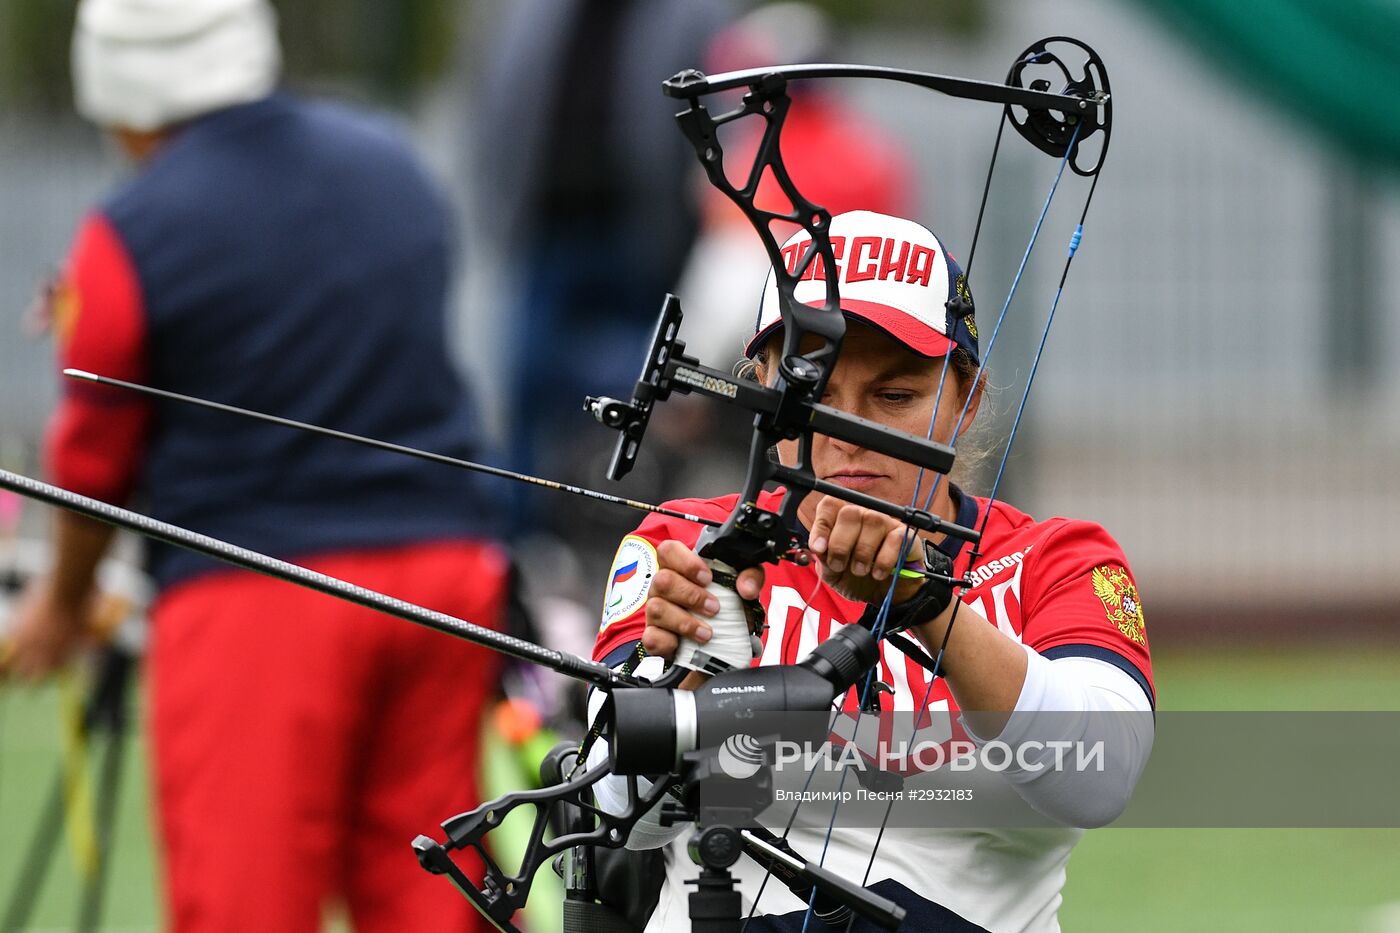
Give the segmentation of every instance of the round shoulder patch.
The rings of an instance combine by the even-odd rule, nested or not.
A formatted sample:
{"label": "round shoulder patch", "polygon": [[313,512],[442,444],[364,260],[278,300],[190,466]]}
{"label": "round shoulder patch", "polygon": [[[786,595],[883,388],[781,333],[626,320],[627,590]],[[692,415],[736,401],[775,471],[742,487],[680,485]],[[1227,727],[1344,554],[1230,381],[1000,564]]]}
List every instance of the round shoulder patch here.
{"label": "round shoulder patch", "polygon": [[658,568],[657,554],[652,544],[643,538],[630,535],[623,538],[609,572],[609,580],[604,599],[601,628],[605,629],[614,622],[632,615],[645,603],[651,582]]}

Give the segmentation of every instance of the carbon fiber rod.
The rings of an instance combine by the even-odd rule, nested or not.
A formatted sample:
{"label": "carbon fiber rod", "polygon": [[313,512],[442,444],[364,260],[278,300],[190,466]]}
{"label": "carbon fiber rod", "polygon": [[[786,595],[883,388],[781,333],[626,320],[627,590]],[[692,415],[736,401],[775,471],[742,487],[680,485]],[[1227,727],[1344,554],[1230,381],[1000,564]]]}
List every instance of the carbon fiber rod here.
{"label": "carbon fiber rod", "polygon": [[0,488],[130,531],[238,566],[358,604],[544,667],[603,689],[636,684],[632,679],[585,658],[551,649],[281,560],[50,485],[22,475],[0,469]]}

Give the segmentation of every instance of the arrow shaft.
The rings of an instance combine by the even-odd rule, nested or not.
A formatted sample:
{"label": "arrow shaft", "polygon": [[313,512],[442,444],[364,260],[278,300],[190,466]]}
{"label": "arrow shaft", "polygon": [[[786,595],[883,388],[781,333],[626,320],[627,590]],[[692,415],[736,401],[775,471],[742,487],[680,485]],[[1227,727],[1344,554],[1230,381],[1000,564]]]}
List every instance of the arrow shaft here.
{"label": "arrow shaft", "polygon": [[718,522],[695,515],[566,483],[546,479],[502,468],[410,447],[265,413],[74,369],[64,369],[63,374],[68,377],[239,416],[395,453],[540,487],[547,488],[648,512],[678,518],[703,525],[718,527]]}

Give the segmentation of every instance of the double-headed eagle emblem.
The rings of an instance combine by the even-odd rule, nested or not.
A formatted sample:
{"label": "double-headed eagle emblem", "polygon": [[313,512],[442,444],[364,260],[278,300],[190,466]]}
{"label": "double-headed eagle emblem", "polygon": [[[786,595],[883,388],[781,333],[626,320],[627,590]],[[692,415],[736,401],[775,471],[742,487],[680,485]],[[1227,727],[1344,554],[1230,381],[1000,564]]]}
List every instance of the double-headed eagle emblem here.
{"label": "double-headed eagle emblem", "polygon": [[1140,600],[1135,586],[1124,567],[1104,565],[1095,568],[1092,572],[1091,579],[1095,594],[1104,604],[1108,619],[1115,625],[1123,636],[1140,645],[1145,645],[1145,622]]}

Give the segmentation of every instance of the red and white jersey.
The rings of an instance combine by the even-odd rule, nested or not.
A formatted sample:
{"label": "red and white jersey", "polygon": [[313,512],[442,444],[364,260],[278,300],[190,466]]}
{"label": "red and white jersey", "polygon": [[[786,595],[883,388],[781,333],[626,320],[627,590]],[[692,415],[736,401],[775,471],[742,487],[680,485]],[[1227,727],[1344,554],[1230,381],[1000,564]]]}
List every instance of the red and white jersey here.
{"label": "red and white jersey", "polygon": [[[1133,577],[1118,544],[1098,524],[1061,518],[1039,521],[1002,502],[994,503],[974,562],[970,544],[959,547],[954,558],[956,574],[969,576],[975,585],[961,594],[962,600],[1011,638],[1050,658],[1083,655],[1112,663],[1137,681],[1152,701],[1155,697],[1143,613]],[[766,566],[762,598],[767,624],[760,664],[796,663],[839,626],[857,622],[867,605],[845,599],[820,582],[817,567],[784,562]],[[701,527],[683,520],[654,514],[623,540],[609,574],[601,627],[594,649],[595,660],[619,663],[641,637],[645,624],[643,609],[651,578],[657,570],[656,545],[671,538],[693,546]],[[886,642],[878,675],[894,692],[881,698],[886,709],[911,710],[920,704],[955,713],[956,705],[941,677],[929,689],[930,673]],[[733,510],[737,495],[708,500],[683,500],[668,504],[675,509],[721,521]],[[958,524],[979,527],[989,501],[962,495]],[[764,493],[759,500],[760,508],[775,509],[782,493]]]}
{"label": "red and white jersey", "polygon": [[[1008,636],[1050,659],[1079,655],[1112,664],[1138,683],[1152,706],[1156,704],[1143,614],[1136,586],[1121,549],[1098,524],[1061,518],[1038,521],[1003,502],[993,503],[978,551],[963,543],[954,554],[955,569],[974,583],[960,598],[978,613],[967,613],[958,624],[994,624]],[[799,852],[813,859],[826,848],[825,867],[847,877],[867,877],[869,885],[904,904],[922,928],[940,929],[945,909],[983,929],[1054,932],[1069,853],[1083,832],[1075,829],[996,830],[917,829],[889,826],[867,875],[875,829],[840,828],[827,843],[824,832],[795,828],[788,839]],[[816,566],[766,565],[762,596],[768,624],[759,665],[800,661],[838,626],[857,622],[867,605],[846,600],[821,583]],[[681,519],[653,515],[622,542],[611,570],[594,659],[617,666],[633,654],[645,627],[643,609],[652,577],[658,569],[656,546],[671,538],[693,546],[701,528]],[[919,703],[958,732],[957,706],[942,677],[938,679],[886,642],[877,676],[894,690],[879,697],[884,709],[913,710]],[[661,900],[647,931],[688,929],[685,881],[695,875],[695,867],[684,854],[685,836],[672,843]],[[757,911],[770,917],[800,917],[805,905],[779,884],[767,884]],[[668,503],[678,510],[721,521],[732,511],[737,496]],[[734,868],[747,913],[764,877],[757,865],[744,858]],[[978,528],[988,508],[988,500],[962,494],[957,523]],[[780,492],[760,496],[760,507],[775,509]],[[854,689],[844,701],[849,710],[857,703]],[[950,539],[943,546],[951,555],[958,542]]]}

